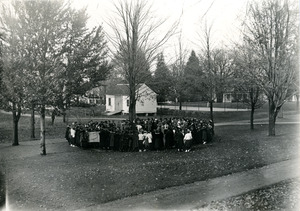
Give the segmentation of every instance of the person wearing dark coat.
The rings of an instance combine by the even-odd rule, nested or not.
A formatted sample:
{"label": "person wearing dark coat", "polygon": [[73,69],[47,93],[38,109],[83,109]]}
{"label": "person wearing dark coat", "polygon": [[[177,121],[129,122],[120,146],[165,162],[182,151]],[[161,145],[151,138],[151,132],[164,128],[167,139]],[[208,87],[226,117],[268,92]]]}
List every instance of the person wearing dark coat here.
{"label": "person wearing dark coat", "polygon": [[80,146],[80,130],[78,129],[76,129],[75,134],[75,144],[76,146]]}
{"label": "person wearing dark coat", "polygon": [[169,127],[165,134],[165,138],[166,142],[165,143],[165,148],[168,149],[172,148],[174,145],[174,134],[171,128]]}
{"label": "person wearing dark coat", "polygon": [[132,137],[133,135],[132,140],[132,151],[138,151],[138,145],[139,147],[138,142],[139,138],[138,137],[138,131],[139,130],[135,129],[133,131]]}
{"label": "person wearing dark coat", "polygon": [[181,152],[182,150],[183,152],[184,144],[183,140],[184,136],[180,128],[176,127],[174,137],[175,143],[178,150],[179,151]]}
{"label": "person wearing dark coat", "polygon": [[131,130],[130,129],[127,137],[128,139],[128,151],[133,151],[133,131]]}
{"label": "person wearing dark coat", "polygon": [[198,126],[196,130],[196,134],[195,135],[196,137],[195,140],[196,138],[195,143],[198,144],[202,143],[202,131],[200,126]]}
{"label": "person wearing dark coat", "polygon": [[104,149],[108,149],[109,147],[110,139],[110,135],[109,131],[105,128],[103,128],[100,132],[100,147]]}
{"label": "person wearing dark coat", "polygon": [[202,139],[204,145],[205,143],[206,145],[208,136],[207,132],[207,128],[204,124],[201,129],[202,131]]}
{"label": "person wearing dark coat", "polygon": [[154,149],[157,150],[161,150],[163,146],[163,133],[157,128],[154,133],[153,142],[154,140]]}
{"label": "person wearing dark coat", "polygon": [[123,152],[127,150],[127,142],[126,144],[127,138],[127,133],[124,132],[126,131],[120,131],[119,142],[119,151]]}
{"label": "person wearing dark coat", "polygon": [[121,132],[119,128],[117,128],[114,136],[114,150],[120,150],[120,140]]}
{"label": "person wearing dark coat", "polygon": [[110,140],[109,145],[110,149],[114,149],[115,145],[115,133],[114,129],[111,129],[110,133],[109,134],[109,142]]}

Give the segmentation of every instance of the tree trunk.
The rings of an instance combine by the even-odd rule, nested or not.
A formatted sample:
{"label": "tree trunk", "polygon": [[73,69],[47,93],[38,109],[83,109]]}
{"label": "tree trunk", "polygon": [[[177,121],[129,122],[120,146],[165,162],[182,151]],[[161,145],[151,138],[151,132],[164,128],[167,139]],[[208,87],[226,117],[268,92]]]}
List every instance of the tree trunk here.
{"label": "tree trunk", "polygon": [[19,145],[18,134],[18,121],[16,117],[16,111],[13,111],[13,140],[12,145],[15,146]]}
{"label": "tree trunk", "polygon": [[15,146],[19,145],[18,134],[18,121],[14,120],[13,121],[13,141],[12,145]]}
{"label": "tree trunk", "polygon": [[53,127],[54,124],[56,113],[55,109],[54,109],[51,114],[51,124]]}
{"label": "tree trunk", "polygon": [[63,117],[62,120],[63,118],[63,123],[66,123],[66,109],[63,105],[62,112]]}
{"label": "tree trunk", "polygon": [[275,107],[274,103],[270,100],[269,101],[269,136],[275,136],[275,122],[276,118]]}
{"label": "tree trunk", "polygon": [[210,111],[210,121],[211,119],[214,123],[213,112],[213,100],[211,100],[209,101]]}
{"label": "tree trunk", "polygon": [[182,108],[182,101],[180,96],[179,98],[179,109],[181,112]]}
{"label": "tree trunk", "polygon": [[254,130],[254,114],[255,110],[254,105],[251,105],[251,109],[250,120],[250,129],[253,130]]}
{"label": "tree trunk", "polygon": [[15,146],[19,145],[18,132],[18,123],[20,118],[21,112],[21,107],[16,105],[18,104],[17,103],[13,103],[13,107],[12,111],[13,117],[13,140],[12,145]]}
{"label": "tree trunk", "polygon": [[135,105],[136,103],[130,100],[129,111],[129,121],[132,122],[135,120],[136,116],[136,110]]}
{"label": "tree trunk", "polygon": [[32,106],[31,109],[31,138],[34,139],[35,137],[35,110],[34,112],[35,107],[33,103],[31,106]]}
{"label": "tree trunk", "polygon": [[300,112],[300,111],[299,108],[300,110],[299,103],[299,99],[300,95],[298,94],[296,94],[296,101],[297,99],[296,106],[297,112]]}
{"label": "tree trunk", "polygon": [[63,120],[63,123],[66,123],[66,113],[64,111],[63,115],[63,119],[62,117]]}
{"label": "tree trunk", "polygon": [[46,155],[46,151],[45,134],[45,105],[43,105],[41,106],[40,115],[40,141],[41,153],[39,154],[43,155]]}
{"label": "tree trunk", "polygon": [[135,86],[133,83],[129,88],[130,90],[129,105],[129,121],[132,122],[135,120],[136,116],[136,95],[135,97],[136,93]]}

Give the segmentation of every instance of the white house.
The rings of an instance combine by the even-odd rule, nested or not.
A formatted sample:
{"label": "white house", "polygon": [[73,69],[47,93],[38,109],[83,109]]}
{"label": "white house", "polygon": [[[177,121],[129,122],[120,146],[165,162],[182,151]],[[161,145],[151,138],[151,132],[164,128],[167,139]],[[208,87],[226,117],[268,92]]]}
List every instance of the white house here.
{"label": "white house", "polygon": [[[106,111],[112,113],[122,112],[125,113],[129,113],[129,88],[127,84],[118,84],[116,85],[107,87],[106,94]],[[141,84],[137,86],[137,90],[136,113],[139,114],[155,114],[157,111],[157,94],[145,84]]]}

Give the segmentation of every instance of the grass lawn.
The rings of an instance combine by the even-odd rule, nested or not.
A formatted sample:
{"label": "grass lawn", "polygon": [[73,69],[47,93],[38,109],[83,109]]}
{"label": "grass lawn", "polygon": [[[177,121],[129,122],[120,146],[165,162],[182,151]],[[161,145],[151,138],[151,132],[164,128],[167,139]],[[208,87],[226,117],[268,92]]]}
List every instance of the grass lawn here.
{"label": "grass lawn", "polygon": [[[54,126],[49,125],[50,119],[47,119],[47,143],[48,155],[44,157],[39,156],[39,147],[28,142],[21,143],[29,139],[29,117],[22,117],[20,121],[20,146],[13,147],[6,144],[0,146],[2,158],[5,162],[5,175],[8,180],[7,185],[10,201],[20,208],[25,208],[31,210],[38,210],[42,208],[53,209],[70,210],[81,208],[151,191],[194,182],[256,168],[273,163],[295,158],[299,156],[299,124],[276,125],[276,137],[267,136],[267,125],[256,125],[255,131],[250,131],[248,125],[232,126],[216,126],[216,141],[211,144],[194,146],[193,150],[189,153],[179,153],[175,149],[166,151],[154,152],[117,152],[100,150],[73,148],[68,146],[67,142],[63,141],[50,143],[51,139],[63,139],[65,125],[58,119]],[[9,126],[12,115],[0,114],[1,121],[0,126],[1,137],[9,141],[10,135]]]}
{"label": "grass lawn", "polygon": [[[11,143],[12,137],[12,115],[0,113],[0,162],[6,166],[0,165],[0,176],[5,172],[10,201],[20,208],[25,208],[31,210],[38,210],[42,208],[68,210],[85,207],[168,187],[185,184],[234,173],[298,157],[300,148],[299,137],[300,133],[298,124],[276,125],[276,137],[267,137],[268,129],[267,125],[255,125],[255,131],[249,131],[249,125],[229,126],[219,126],[215,128],[216,137],[214,142],[208,145],[196,145],[190,153],[179,153],[175,149],[166,151],[154,152],[118,152],[89,149],[72,148],[63,140],[66,125],[60,117],[55,120],[55,124],[51,127],[50,118],[46,119],[46,137],[48,156],[40,157],[38,142],[30,142],[30,118],[25,116],[21,117],[19,125],[19,134],[20,146],[13,147],[4,143]],[[249,119],[249,112],[215,112],[215,122],[243,120]],[[256,113],[255,118],[266,118],[267,114],[264,110]],[[39,118],[36,118],[36,137],[39,138]],[[4,191],[2,182],[0,186],[0,207]],[[89,119],[80,119],[85,123]],[[69,122],[74,120],[68,118]],[[56,140],[52,144],[51,140]]]}
{"label": "grass lawn", "polygon": [[[12,126],[13,128],[12,119],[12,114],[5,114],[0,112],[0,143],[7,143],[12,142]],[[64,137],[64,131],[66,127],[66,124],[61,121],[56,121],[53,127],[51,124],[51,119],[47,118],[46,121],[46,138],[55,138]],[[19,121],[19,142],[25,141],[29,141],[31,140],[30,135],[30,118],[26,116],[21,116],[20,120]],[[35,134],[38,139],[39,137],[40,124],[39,119],[40,118],[36,118],[35,130]]]}

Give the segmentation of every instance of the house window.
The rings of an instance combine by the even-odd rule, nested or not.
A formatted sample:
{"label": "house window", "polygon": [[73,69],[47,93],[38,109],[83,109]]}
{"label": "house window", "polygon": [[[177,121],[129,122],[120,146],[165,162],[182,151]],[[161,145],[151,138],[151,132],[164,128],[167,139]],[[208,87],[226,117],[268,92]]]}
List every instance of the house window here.
{"label": "house window", "polygon": [[108,98],[108,105],[111,106],[111,98]]}
{"label": "house window", "polygon": [[129,107],[129,98],[127,101],[127,107]]}

